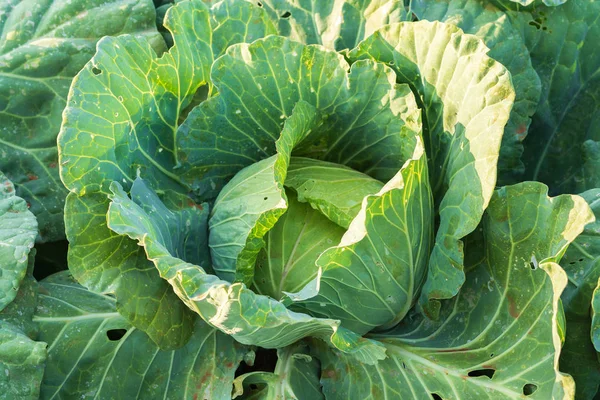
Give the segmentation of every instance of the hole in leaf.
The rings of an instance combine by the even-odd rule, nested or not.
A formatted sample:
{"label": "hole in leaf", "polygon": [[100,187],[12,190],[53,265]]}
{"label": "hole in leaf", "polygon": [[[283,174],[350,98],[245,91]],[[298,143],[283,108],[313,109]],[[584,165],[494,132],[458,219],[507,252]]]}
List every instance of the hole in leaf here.
{"label": "hole in leaf", "polygon": [[281,15],[281,18],[286,19],[287,19],[291,16],[291,12],[287,11]]}
{"label": "hole in leaf", "polygon": [[584,261],[584,258],[581,258],[577,261],[581,262]]}
{"label": "hole in leaf", "polygon": [[99,69],[95,67],[92,68],[92,72],[94,75],[98,75],[101,74],[102,71]]}
{"label": "hole in leaf", "polygon": [[261,2],[257,2],[258,7],[263,7],[263,4]]}
{"label": "hole in leaf", "polygon": [[402,363],[402,368],[405,369],[407,368],[405,363],[403,361]]}
{"label": "hole in leaf", "polygon": [[117,341],[119,340],[126,334],[127,330],[125,329],[111,329],[106,332],[107,338],[111,341]]}
{"label": "hole in leaf", "polygon": [[[66,256],[68,247],[68,243],[65,239],[64,241],[53,242],[49,242],[42,244],[36,244],[37,251],[35,264],[40,266],[39,268],[35,268],[33,274],[38,281],[54,273],[65,269],[67,257]],[[40,234],[44,236],[41,231]]]}
{"label": "hole in leaf", "polygon": [[523,393],[525,396],[529,396],[536,392],[538,388],[538,386],[534,384],[530,383],[528,383],[523,386]]}
{"label": "hole in leaf", "polygon": [[269,197],[264,197],[264,200],[267,200],[268,198]]}
{"label": "hole in leaf", "polygon": [[532,261],[531,263],[530,261],[529,266],[531,270],[536,270],[537,268],[536,263],[535,265]]}
{"label": "hole in leaf", "polygon": [[443,398],[439,395],[436,393],[432,393],[430,394],[433,400],[443,400]]}
{"label": "hole in leaf", "polygon": [[470,371],[468,374],[469,377],[476,377],[485,376],[491,379],[496,371],[493,369],[487,368],[485,369],[481,369]]}
{"label": "hole in leaf", "polygon": [[255,354],[254,363],[251,365],[246,364],[245,362],[241,362],[238,367],[235,373],[235,377],[251,372],[258,371],[274,372],[277,359],[277,349],[267,349],[259,348],[255,350]]}
{"label": "hole in leaf", "polygon": [[490,356],[490,358],[493,358],[494,357],[494,353],[491,353]]}

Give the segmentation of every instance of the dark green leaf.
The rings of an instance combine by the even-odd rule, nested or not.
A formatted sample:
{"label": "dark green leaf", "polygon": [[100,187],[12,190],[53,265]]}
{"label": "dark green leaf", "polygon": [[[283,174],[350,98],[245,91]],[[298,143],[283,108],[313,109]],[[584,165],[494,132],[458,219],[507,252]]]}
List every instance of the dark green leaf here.
{"label": "dark green leaf", "polygon": [[40,338],[49,343],[49,354],[40,399],[72,398],[117,399],[202,399],[219,400],[230,399],[235,369],[243,358],[244,348],[227,336],[196,319],[192,337],[186,346],[174,351],[161,350],[146,334],[134,327],[117,312],[114,298],[106,295],[93,293],[80,286],[65,271],[50,277],[41,282],[40,304],[34,320],[40,325]]}
{"label": "dark green leaf", "polygon": [[95,52],[97,40],[106,35],[131,34],[143,40],[148,40],[153,48],[160,52],[165,46],[155,27],[155,10],[151,0],[77,0],[71,1],[47,0],[5,0],[0,5],[0,147],[0,167],[15,184],[19,195],[31,204],[31,211],[37,216],[40,226],[39,240],[52,241],[64,238],[63,207],[67,192],[60,181],[56,142],[70,85],[74,77]]}

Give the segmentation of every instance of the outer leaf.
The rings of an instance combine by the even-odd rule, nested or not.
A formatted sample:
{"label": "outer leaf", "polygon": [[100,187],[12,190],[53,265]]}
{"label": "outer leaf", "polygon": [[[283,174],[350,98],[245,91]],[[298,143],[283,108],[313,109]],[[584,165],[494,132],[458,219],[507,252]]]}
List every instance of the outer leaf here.
{"label": "outer leaf", "polygon": [[396,174],[406,159],[410,158],[414,144],[414,134],[421,126],[414,120],[416,108],[415,101],[407,85],[395,85],[396,78],[392,70],[383,65],[369,61],[354,63],[351,68],[341,55],[318,46],[308,46],[280,37],[272,36],[249,44],[232,45],[225,55],[216,60],[210,76],[220,95],[208,100],[192,111],[178,132],[179,159],[184,161],[180,172],[184,180],[205,198],[215,198],[227,181],[242,168],[275,154],[275,143],[281,132],[285,120],[300,100],[315,107],[325,121],[318,129],[314,129],[302,144],[294,150],[294,155],[307,156],[345,165],[385,182]]}
{"label": "outer leaf", "polygon": [[511,74],[516,96],[514,105],[508,122],[504,130],[498,163],[499,184],[504,183],[513,183],[520,178],[524,170],[524,165],[520,159],[523,151],[522,141],[526,137],[531,118],[535,111],[540,97],[541,89],[540,79],[532,66],[529,52],[520,33],[514,28],[506,14],[492,6],[476,0],[442,1],[419,0],[411,2],[411,10],[418,18],[433,21],[437,20],[454,24],[460,28],[466,33],[473,34],[481,38],[490,49],[489,56],[503,64]]}
{"label": "outer leaf", "polygon": [[600,141],[587,140],[583,144],[583,157],[584,161],[583,168],[584,169],[583,176],[583,182],[580,182],[580,187],[587,188],[596,188],[600,187]]}
{"label": "outer leaf", "polygon": [[98,45],[98,52],[79,74],[74,83],[69,96],[69,105],[65,110],[63,127],[58,139],[61,152],[61,178],[70,191],[80,195],[99,192],[107,193],[109,184],[114,180],[123,181],[129,185],[137,174],[143,174],[148,180],[163,188],[178,188],[181,182],[171,170],[176,163],[172,138],[180,112],[188,104],[199,85],[208,81],[208,73],[212,60],[210,33],[209,12],[199,1],[185,1],[169,9],[164,25],[175,31],[173,48],[158,59],[149,44],[132,36],[108,37],[101,40]]}
{"label": "outer leaf", "polygon": [[278,221],[265,237],[266,247],[259,255],[256,263],[253,290],[258,293],[280,300],[286,292],[298,292],[317,276],[318,268],[316,261],[320,254],[330,247],[338,243],[344,234],[345,230],[328,219],[318,211],[307,204],[299,202],[295,194],[287,191],[288,207],[286,212]]}
{"label": "outer leaf", "polygon": [[359,212],[364,197],[378,192],[383,188],[383,183],[359,172],[342,165],[295,156],[292,160],[288,170],[288,175],[285,182],[285,186],[293,189],[297,194],[299,202],[307,202],[325,216],[343,228],[347,228]]}
{"label": "outer leaf", "polygon": [[[476,228],[493,192],[497,173],[496,167],[501,139],[514,99],[514,93],[508,72],[504,67],[487,56],[488,48],[476,37],[464,34],[454,25],[421,21],[413,23],[399,23],[382,28],[349,53],[350,60],[368,58],[387,63],[396,71],[399,80],[410,85],[424,107],[424,135],[425,145],[430,161],[429,174],[436,206],[439,207],[440,224],[430,261],[428,278],[423,288],[421,301],[428,314],[435,317],[440,305],[436,299],[450,298],[456,294],[464,281],[462,245],[461,239]],[[468,108],[462,105],[469,101]]]}
{"label": "outer leaf", "polygon": [[277,33],[276,27],[269,17],[267,13],[259,7],[252,6],[250,2],[235,0],[226,0],[213,2],[211,9],[212,43],[213,53],[215,58],[225,53],[228,47],[237,43],[250,43],[260,38]]}
{"label": "outer leaf", "polygon": [[592,327],[591,331],[592,341],[597,352],[600,352],[600,278],[598,284],[593,294],[592,301],[592,307],[591,311],[592,315]]}
{"label": "outer leaf", "polygon": [[[572,379],[557,370],[561,343],[558,328],[559,296],[567,281],[566,275],[554,261],[558,259],[568,245],[593,217],[584,201],[576,196],[547,197],[547,187],[536,183],[524,183],[500,189],[493,197],[484,220],[483,231],[486,255],[485,261],[467,272],[467,279],[458,296],[443,307],[440,321],[434,323],[413,313],[397,330],[375,336],[385,343],[389,357],[374,368],[350,362],[342,355],[331,351],[322,358],[322,381],[327,399],[431,398],[434,393],[442,398],[465,399],[486,398],[495,399],[532,397],[540,399],[571,398],[574,389]],[[539,267],[531,266],[532,257],[540,261]]]}
{"label": "outer leaf", "polygon": [[525,145],[524,161],[526,166],[526,178],[544,182],[549,185],[552,192],[559,193],[580,192],[595,187],[589,185],[595,181],[587,176],[587,165],[581,162],[586,148],[582,144],[587,140],[600,141],[600,131],[598,123],[600,116],[600,109],[596,99],[600,98],[600,56],[597,51],[597,45],[600,39],[600,3],[592,0],[572,0],[560,7],[540,9],[536,15],[544,14],[542,23],[540,17],[529,16],[527,29],[535,31],[539,36],[537,43],[530,49],[533,65],[542,80],[542,96],[531,126],[530,134]]}
{"label": "outer leaf", "polygon": [[18,194],[31,204],[31,210],[38,218],[40,225],[39,240],[52,241],[64,238],[63,205],[67,193],[60,181],[58,171],[58,155],[56,143],[69,88],[74,77],[94,53],[98,39],[106,35],[129,33],[148,40],[156,50],[164,49],[164,44],[154,25],[155,19],[154,7],[151,0],[77,0],[69,2],[50,0],[5,0],[0,5],[0,100],[0,125],[2,129],[0,136],[0,167],[15,184]]}
{"label": "outer leaf", "polygon": [[234,176],[219,194],[212,209],[209,226],[209,243],[216,274],[231,282],[235,280],[250,284],[253,278],[255,262],[259,252],[265,245],[263,237],[274,225],[287,208],[287,199],[283,187],[286,177],[292,151],[313,129],[317,128],[320,120],[314,107],[302,100],[294,108],[292,114],[286,121],[280,137],[275,143],[277,154],[247,167]]}
{"label": "outer leaf", "polygon": [[36,238],[38,225],[35,216],[29,211],[26,201],[15,195],[15,189],[12,183],[0,171],[0,311],[15,299],[22,281],[25,277],[28,263],[28,256]]}
{"label": "outer leaf", "polygon": [[319,381],[319,373],[320,365],[317,359],[310,356],[306,344],[298,343],[278,350],[277,354],[278,358],[274,372],[252,372],[240,376],[234,381],[235,389],[232,398],[249,399],[274,400],[284,399],[295,400],[309,399],[324,400]]}
{"label": "outer leaf", "polygon": [[[230,1],[216,8],[221,14],[213,16],[200,0],[181,2],[169,9],[164,25],[173,32],[175,46],[159,58],[148,43],[131,36],[104,39],[99,42],[97,53],[76,78],[71,91],[59,142],[61,153],[61,173],[64,182],[71,192],[66,205],[66,222],[67,236],[70,242],[69,265],[76,279],[94,291],[116,293],[119,311],[135,326],[145,331],[163,348],[173,348],[182,345],[192,332],[191,313],[178,301],[168,284],[161,280],[134,242],[114,234],[105,225],[110,181],[119,180],[128,188],[139,173],[162,191],[172,189],[188,191],[173,170],[177,163],[175,144],[173,138],[178,122],[200,85],[209,81],[208,73],[219,46],[238,39],[254,39],[261,26],[260,20],[245,36],[231,31],[227,27],[244,21],[240,14],[251,17],[243,7],[232,13],[232,20],[229,24],[224,16]],[[211,26],[211,18],[219,24]],[[181,326],[181,332],[171,328]],[[248,3],[245,8],[254,7]]]}
{"label": "outer leaf", "polygon": [[32,400],[38,399],[40,388],[40,384],[44,370],[44,365],[46,358],[46,344],[41,342],[36,342],[25,335],[22,331],[11,324],[0,320],[0,367],[3,372],[0,376],[0,399],[7,400],[15,399]]}
{"label": "outer leaf", "polygon": [[[113,192],[112,201],[108,215],[108,226],[117,233],[136,239],[144,248],[148,257],[155,265],[161,276],[171,284],[182,301],[212,326],[228,334],[241,343],[269,348],[284,347],[308,335],[322,338],[343,351],[351,353],[364,362],[373,363],[385,356],[380,347],[372,342],[359,337],[351,332],[339,327],[339,321],[328,319],[319,319],[287,310],[282,303],[265,296],[257,295],[248,289],[241,283],[232,284],[207,273],[199,266],[183,261],[172,254],[165,245],[164,237],[169,236],[169,231],[161,230],[156,221],[156,217],[149,215],[115,183],[112,187]],[[161,201],[156,197],[145,200],[151,203],[156,203]]]}
{"label": "outer leaf", "polygon": [[38,400],[46,356],[46,343],[36,342],[37,326],[31,321],[36,306],[37,296],[37,283],[32,275],[33,269],[33,254],[36,250],[32,250],[29,256],[29,263],[26,276],[23,281],[14,300],[0,312],[0,368],[3,372],[0,377],[0,399],[29,399]]}
{"label": "outer leaf", "polygon": [[[342,324],[355,332],[363,334],[381,325],[394,325],[402,319],[411,307],[425,276],[433,235],[433,205],[427,170],[427,163],[421,138],[417,136],[417,142],[412,159],[407,161],[398,174],[377,193],[365,197],[360,211],[338,245],[327,250],[318,258],[317,264],[323,271],[316,278],[316,293],[309,299],[300,299],[300,308],[309,310],[314,315],[325,315],[342,320]],[[309,297],[304,293],[303,298]]]}
{"label": "outer leaf", "polygon": [[163,349],[171,349],[182,346],[191,336],[193,327],[193,316],[179,300],[167,283],[161,280],[145,257],[143,250],[136,243],[109,230],[106,225],[106,218],[109,202],[105,194],[91,194],[80,197],[71,192],[66,199],[65,212],[68,217],[66,234],[70,242],[68,258],[69,268],[75,278],[86,285],[89,290],[99,293],[111,293],[116,296],[118,312],[137,328],[145,332]]}
{"label": "outer leaf", "polygon": [[593,293],[600,278],[600,239],[598,235],[600,231],[600,189],[594,189],[580,194],[590,206],[596,217],[596,221],[588,224],[583,231],[568,248],[561,262],[569,278],[569,282],[561,297],[567,321],[567,334],[564,348],[560,358],[560,369],[570,374],[575,380],[577,392],[577,399],[594,399],[600,383],[600,360],[592,342],[593,335],[591,318],[594,314],[591,308]]}
{"label": "outer leaf", "polygon": [[575,381],[576,393],[576,399],[594,399],[598,390],[600,383],[600,363],[598,356],[590,339],[590,333],[591,323],[589,315],[583,317],[571,314],[569,314],[567,310],[566,339],[560,355],[560,370],[567,373],[572,376]]}
{"label": "outer leaf", "polygon": [[561,369],[574,377],[576,384],[578,399],[592,399],[598,390],[600,379],[600,363],[590,338],[591,325],[590,314],[590,308],[593,292],[600,277],[600,240],[598,236],[600,229],[600,188],[582,193],[581,195],[591,207],[596,217],[596,221],[586,225],[585,229],[568,248],[561,262],[569,278],[569,282],[561,296],[565,311],[567,323],[567,332],[565,345],[560,360]]}
{"label": "outer leaf", "polygon": [[570,0],[492,0],[491,2],[496,5],[502,9],[507,10],[528,10],[543,7],[543,5],[550,6],[558,6],[565,3]]}
{"label": "outer leaf", "polygon": [[36,339],[38,328],[36,324],[31,321],[37,305],[37,297],[38,285],[36,280],[33,276],[35,249],[29,255],[28,261],[27,273],[20,286],[16,296],[13,301],[4,308],[0,313],[0,322],[5,322],[9,324],[13,327],[19,330],[31,339]]}
{"label": "outer leaf", "polygon": [[587,225],[582,233],[577,238],[567,251],[561,263],[566,271],[570,281],[562,297],[567,317],[572,316],[570,315],[588,318],[592,294],[600,277],[600,189],[594,189],[580,194],[588,203],[592,209],[597,220]]}
{"label": "outer leaf", "polygon": [[[109,184],[114,180],[131,183],[138,173],[163,188],[176,187],[181,181],[172,171],[178,161],[173,137],[181,113],[201,84],[209,82],[209,70],[217,53],[213,53],[214,40],[232,42],[231,36],[246,40],[223,26],[213,40],[210,12],[199,0],[181,2],[169,9],[164,25],[174,32],[174,47],[158,59],[147,43],[130,36],[103,39],[98,46],[98,52],[80,73],[73,85],[59,142],[61,149],[61,172],[64,183],[71,191],[80,194],[100,191],[107,192]],[[100,100],[105,108],[98,107]]]}
{"label": "outer leaf", "polygon": [[280,35],[289,37],[294,40],[308,44],[320,44],[330,49],[341,50],[355,47],[358,43],[377,29],[387,24],[405,20],[406,16],[403,1],[397,0],[338,0],[330,1],[308,0],[299,1],[283,0],[252,1],[265,8],[273,20],[277,21]]}
{"label": "outer leaf", "polygon": [[114,299],[104,294],[93,293],[80,286],[64,271],[41,281],[40,303],[35,319],[41,330],[40,337],[49,343],[48,366],[44,375],[41,399],[66,398],[154,399],[229,399],[235,370],[243,357],[244,349],[231,339],[197,319],[192,338],[185,347],[174,351],[165,351],[158,348],[148,336],[131,325],[117,312]]}

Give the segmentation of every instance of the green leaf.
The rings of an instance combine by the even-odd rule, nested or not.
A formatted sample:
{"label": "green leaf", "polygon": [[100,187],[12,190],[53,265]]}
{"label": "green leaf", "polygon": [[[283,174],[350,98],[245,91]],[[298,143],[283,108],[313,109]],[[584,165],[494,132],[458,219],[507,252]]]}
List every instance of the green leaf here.
{"label": "green leaf", "polygon": [[[165,238],[169,235],[168,231],[161,230],[156,222],[157,216],[146,213],[135,199],[129,199],[117,182],[110,187],[113,191],[112,200],[108,215],[108,226],[116,232],[136,240],[144,247],[148,258],[153,262],[162,277],[170,283],[181,300],[190,308],[200,315],[204,321],[232,337],[241,343],[269,348],[277,348],[286,346],[306,336],[315,336],[324,339],[340,350],[350,353],[364,362],[373,363],[385,357],[380,346],[338,326],[340,321],[328,319],[319,319],[287,310],[283,304],[268,297],[255,294],[242,283],[231,284],[205,272],[201,267],[181,260],[171,253],[165,245]],[[151,204],[159,202],[158,196],[144,200]],[[138,180],[141,186],[144,181]]]}
{"label": "green leaf", "polygon": [[234,373],[244,354],[244,348],[230,338],[196,319],[193,336],[186,346],[174,351],[161,350],[146,334],[134,327],[116,311],[115,299],[105,294],[93,293],[78,285],[67,272],[60,272],[41,281],[40,303],[35,318],[41,329],[40,338],[49,343],[49,354],[41,392],[41,399],[69,398],[153,399],[157,398],[176,399],[230,399]]}
{"label": "green leaf", "polygon": [[596,188],[600,187],[600,141],[588,140],[583,143],[583,177],[583,181],[579,185],[580,188]]}
{"label": "green leaf", "polygon": [[190,337],[193,329],[193,314],[178,299],[169,285],[161,279],[145,256],[144,251],[132,241],[111,231],[106,224],[106,216],[110,202],[104,194],[89,194],[80,197],[71,192],[66,198],[65,213],[68,217],[66,228],[67,237],[70,243],[68,258],[69,269],[75,278],[93,292],[114,294],[117,301],[117,309],[132,325],[148,334],[162,349],[172,349],[183,346]]}
{"label": "green leaf", "polygon": [[154,7],[151,0],[76,0],[68,2],[49,0],[7,0],[0,5],[0,101],[0,125],[2,129],[0,140],[0,168],[16,185],[17,194],[31,204],[31,210],[39,220],[40,228],[39,241],[53,241],[64,238],[63,205],[67,193],[60,181],[56,143],[69,88],[74,77],[95,52],[97,42],[102,36],[128,33],[149,40],[155,49],[160,50],[165,46],[155,27]]}
{"label": "green leaf", "polygon": [[[287,191],[288,207],[286,211],[265,237],[266,247],[260,252],[256,263],[254,280],[252,289],[257,293],[266,295],[278,300],[282,299],[283,294],[287,292],[297,292],[304,288],[318,273],[317,259],[322,252],[338,243],[344,234],[345,230],[328,219],[308,204],[299,202],[295,193]],[[292,164],[296,161],[293,157]]]}
{"label": "green leaf", "polygon": [[245,399],[276,400],[280,399],[299,400],[305,399],[324,400],[320,387],[319,376],[320,365],[317,359],[310,356],[308,347],[304,343],[299,343],[277,350],[277,362],[274,372],[251,372],[240,376],[234,381],[235,389],[233,395],[234,399]]}
{"label": "green leaf", "polygon": [[533,10],[541,8],[545,5],[550,7],[557,6],[561,5],[565,3],[570,0],[492,0],[491,2],[499,7],[504,10],[514,10],[518,11],[525,10]]}
{"label": "green leaf", "polygon": [[600,58],[597,51],[597,45],[600,39],[600,22],[597,17],[600,13],[600,3],[592,0],[572,0],[559,7],[543,8],[532,15],[527,14],[525,29],[537,32],[537,42],[530,48],[532,63],[542,81],[542,96],[531,126],[523,157],[526,167],[526,179],[541,181],[547,184],[553,193],[573,193],[593,189],[595,180],[588,176],[588,164],[581,162],[590,155],[585,153],[590,149],[583,145],[587,140],[600,141],[599,119],[600,113],[597,100],[600,96]]}
{"label": "green leaf", "polygon": [[514,106],[511,112],[509,120],[504,130],[498,163],[498,184],[515,183],[524,172],[524,166],[520,158],[523,152],[522,142],[526,137],[532,115],[534,114],[540,97],[541,89],[540,79],[532,66],[529,52],[520,33],[514,28],[506,14],[500,11],[491,5],[475,0],[443,1],[419,0],[411,2],[411,11],[420,19],[451,23],[459,27],[466,33],[475,35],[482,39],[489,49],[489,56],[503,64],[511,74],[516,96]]}
{"label": "green leaf", "polygon": [[589,315],[583,317],[571,314],[567,314],[566,334],[566,339],[560,354],[560,370],[567,373],[572,376],[575,381],[576,391],[576,399],[587,400],[592,400],[598,391],[600,383],[600,362],[598,356],[590,339],[590,335],[591,323]]}
{"label": "green leaf", "polygon": [[[179,121],[190,104],[199,86],[209,82],[209,71],[219,46],[238,39],[253,39],[262,26],[260,22],[248,30],[247,37],[230,31],[229,24],[244,23],[242,19],[254,17],[245,9],[254,7],[249,3],[231,14],[234,21],[229,23],[224,15],[231,2],[226,2],[217,7],[214,15],[200,0],[180,2],[168,10],[164,24],[173,34],[175,45],[159,58],[149,43],[129,35],[103,38],[98,44],[98,51],[76,78],[71,89],[61,132],[58,139],[62,179],[71,192],[65,206],[66,231],[70,243],[69,266],[76,279],[90,290],[102,293],[110,292],[116,294],[118,311],[139,329],[143,330],[164,349],[172,349],[184,344],[192,330],[192,314],[176,297],[167,283],[161,279],[135,242],[115,234],[108,229],[105,221],[108,204],[109,184],[116,179],[128,189],[136,176],[141,175],[160,191],[173,190],[187,193],[188,189],[173,170],[177,163],[174,135]],[[211,26],[211,19],[221,25]]]}
{"label": "green leaf", "polygon": [[314,107],[301,100],[294,108],[290,117],[286,120],[280,137],[275,143],[277,154],[246,167],[234,176],[218,195],[211,213],[209,227],[210,232],[209,241],[212,259],[215,266],[215,271],[220,278],[233,282],[234,280],[250,284],[254,274],[254,265],[259,252],[265,245],[263,237],[274,225],[287,208],[287,197],[283,188],[292,151],[313,129],[317,128],[320,120]]}
{"label": "green leaf", "polygon": [[380,191],[384,185],[379,181],[359,172],[338,164],[301,157],[294,157],[290,164],[285,182],[285,186],[292,189],[297,193],[298,201],[306,202],[336,224],[347,229],[360,210],[364,197],[374,194]]}
{"label": "green leaf", "polygon": [[485,215],[482,232],[485,244],[486,260],[467,271],[467,279],[457,297],[443,304],[439,321],[432,322],[416,313],[409,315],[397,329],[372,336],[385,344],[389,357],[373,367],[359,364],[334,351],[320,353],[322,364],[321,380],[326,399],[430,398],[434,393],[441,398],[464,399],[487,398],[500,399],[521,398],[533,392],[533,399],[572,398],[574,386],[571,378],[557,370],[561,343],[558,327],[559,296],[567,282],[567,276],[556,262],[569,244],[593,217],[583,199],[576,196],[547,197],[547,187],[541,184],[529,182],[503,188],[495,192]]}
{"label": "green leaf", "polygon": [[164,23],[174,34],[175,46],[158,58],[149,43],[129,35],[103,38],[98,44],[98,50],[90,62],[80,72],[71,89],[61,132],[58,139],[60,151],[61,177],[69,190],[81,196],[87,193],[107,193],[110,182],[117,180],[130,185],[138,173],[157,186],[165,189],[185,187],[171,170],[176,164],[173,138],[179,115],[201,84],[208,81],[208,71],[213,60],[210,43],[209,11],[198,1],[185,1],[169,9]]}
{"label": "green leaf", "polygon": [[80,73],[71,90],[59,143],[61,150],[61,172],[64,183],[73,192],[80,194],[100,191],[107,193],[110,182],[117,181],[130,184],[139,173],[157,186],[165,189],[170,188],[186,187],[172,170],[178,163],[176,145],[173,140],[180,115],[189,103],[199,86],[210,82],[209,72],[216,55],[212,46],[222,47],[215,40],[231,42],[237,39],[248,39],[228,30],[223,16],[217,18],[221,23],[221,28],[213,36],[210,10],[198,0],[180,2],[168,10],[164,24],[173,34],[175,46],[158,58],[148,43],[128,35],[100,40],[96,54]]}
{"label": "green leaf", "polygon": [[300,2],[288,0],[253,0],[254,3],[259,4],[267,11],[272,20],[277,22],[279,34],[307,44],[319,44],[331,49],[341,50],[355,47],[358,43],[377,29],[387,24],[406,20],[406,14],[403,1],[399,0],[352,0],[330,1],[309,0]]}
{"label": "green leaf", "polygon": [[0,320],[0,369],[3,371],[0,375],[0,399],[4,399],[9,400],[13,399],[34,400],[39,398],[40,384],[44,370],[44,364],[46,360],[46,343],[38,342],[31,339],[20,330],[11,324]]}
{"label": "green leaf", "polygon": [[0,311],[0,321],[8,323],[32,339],[36,338],[38,330],[37,325],[31,321],[37,304],[37,297],[38,285],[36,280],[33,276],[35,253],[35,248],[29,253],[28,261],[27,272],[13,301]]}
{"label": "green leaf", "polygon": [[597,220],[588,224],[583,231],[568,248],[560,263],[567,273],[569,281],[561,297],[565,312],[567,325],[567,332],[564,350],[561,354],[560,362],[561,370],[572,375],[576,383],[578,399],[592,399],[598,390],[600,379],[600,362],[591,340],[591,327],[592,323],[590,315],[593,292],[600,277],[600,241],[598,237],[600,230],[600,188],[581,193],[582,198],[591,206]]}
{"label": "green leaf", "polygon": [[25,277],[28,264],[28,256],[34,244],[38,231],[38,226],[35,216],[29,211],[26,201],[15,195],[15,189],[12,183],[0,171],[0,311],[15,299],[22,281]]}
{"label": "green leaf", "polygon": [[205,199],[215,198],[228,180],[244,167],[271,156],[276,152],[275,145],[285,122],[298,102],[302,100],[314,107],[323,119],[323,124],[313,130],[294,151],[294,155],[310,157],[345,165],[384,182],[392,178],[411,155],[414,147],[414,132],[420,130],[415,100],[407,85],[396,85],[394,72],[384,65],[367,60],[355,63],[350,67],[341,55],[318,46],[307,46],[281,37],[271,36],[251,43],[231,46],[225,55],[216,60],[210,76],[220,95],[206,100],[192,111],[177,133],[177,139],[182,167],[176,171]]}
{"label": "green leaf", "polygon": [[595,215],[596,220],[586,226],[584,230],[567,250],[562,260],[561,264],[569,277],[569,283],[562,296],[563,303],[568,317],[572,316],[588,317],[593,292],[600,276],[600,189],[593,189],[580,194],[590,206]]}
{"label": "green leaf", "polygon": [[216,1],[211,7],[212,45],[213,53],[215,58],[225,53],[228,47],[237,43],[250,43],[260,38],[277,33],[276,27],[269,17],[268,13],[247,1],[232,0]]}
{"label": "green leaf", "polygon": [[600,278],[598,284],[594,291],[592,299],[592,306],[591,310],[592,316],[592,320],[591,335],[595,350],[600,353]]}
{"label": "green leaf", "polygon": [[0,376],[0,399],[10,400],[15,399],[38,399],[46,357],[46,343],[35,341],[39,327],[32,321],[37,302],[37,283],[32,274],[35,249],[29,253],[29,262],[26,275],[13,301],[0,312],[0,371],[4,371]]}
{"label": "green leaf", "polygon": [[312,314],[340,319],[345,327],[362,334],[382,325],[395,325],[401,320],[412,306],[424,279],[433,238],[433,205],[427,170],[427,163],[422,141],[418,136],[412,159],[407,161],[400,171],[379,192],[365,197],[360,211],[341,240],[340,244],[323,252],[315,264],[323,271],[317,275],[315,286],[318,292],[308,299],[306,293],[302,294],[298,305]]}
{"label": "green leaf", "polygon": [[[496,182],[497,164],[501,139],[514,99],[514,93],[509,72],[499,63],[488,57],[488,48],[476,37],[464,34],[455,26],[438,22],[420,21],[394,24],[380,29],[349,53],[350,60],[371,59],[386,63],[396,71],[398,80],[409,85],[420,96],[417,100],[425,108],[423,121],[425,146],[429,160],[429,176],[436,207],[439,213],[440,224],[431,256],[427,280],[424,285],[420,301],[428,315],[435,317],[440,305],[438,300],[454,297],[464,281],[462,239],[476,228],[491,197]],[[461,106],[468,101],[469,107]]]}

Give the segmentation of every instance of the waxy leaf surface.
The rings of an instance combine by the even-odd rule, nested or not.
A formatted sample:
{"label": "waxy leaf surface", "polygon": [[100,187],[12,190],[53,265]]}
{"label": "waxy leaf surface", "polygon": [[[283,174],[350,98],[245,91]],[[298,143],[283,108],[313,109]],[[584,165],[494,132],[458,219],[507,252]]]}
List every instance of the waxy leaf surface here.
{"label": "waxy leaf surface", "polygon": [[63,206],[67,192],[60,181],[56,140],[60,127],[70,85],[74,77],[95,53],[97,40],[107,35],[130,34],[147,41],[158,51],[164,50],[164,43],[155,27],[155,10],[151,0],[74,0],[69,2],[57,0],[5,0],[0,5],[0,168],[14,183],[18,194],[31,204],[31,211],[38,217],[40,228],[39,237],[40,241],[54,241],[64,238]]}
{"label": "waxy leaf surface", "polygon": [[210,327],[197,318],[194,324],[194,333],[186,346],[172,351],[161,350],[145,333],[135,328],[117,312],[114,298],[89,291],[77,284],[67,272],[60,272],[41,281],[40,301],[35,318],[40,327],[40,338],[49,343],[48,358],[41,391],[41,399],[78,398],[152,399],[156,398],[183,399],[209,399],[224,400],[230,398],[235,370],[243,357],[245,349],[231,338]]}
{"label": "waxy leaf surface", "polygon": [[482,231],[473,233],[481,236],[485,247],[485,260],[468,269],[466,281],[457,297],[443,305],[439,321],[433,322],[415,313],[411,314],[396,329],[369,336],[383,342],[388,352],[388,358],[379,362],[375,367],[361,365],[332,350],[321,358],[323,391],[327,399],[359,398],[364,399],[397,398],[429,399],[434,393],[442,398],[465,399],[479,398],[500,399],[522,398],[528,394],[538,399],[567,398],[573,395],[574,387],[572,378],[557,371],[561,342],[558,328],[559,296],[567,282],[567,276],[556,262],[567,246],[593,217],[582,198],[565,195],[554,198],[547,197],[547,187],[537,183],[524,183],[496,190],[484,219]]}
{"label": "waxy leaf surface", "polygon": [[[386,63],[395,71],[400,82],[407,83],[418,96],[417,100],[423,108],[423,124],[425,148],[429,162],[429,177],[440,222],[429,264],[428,277],[421,294],[421,303],[428,315],[435,317],[439,310],[439,300],[454,297],[464,281],[462,239],[476,228],[490,199],[496,183],[497,163],[502,135],[512,107],[515,94],[511,82],[510,73],[500,64],[487,56],[489,50],[481,40],[471,35],[466,35],[454,25],[425,21],[392,24],[377,31],[348,54],[351,60],[370,59]],[[467,101],[470,106],[462,107]]]}

